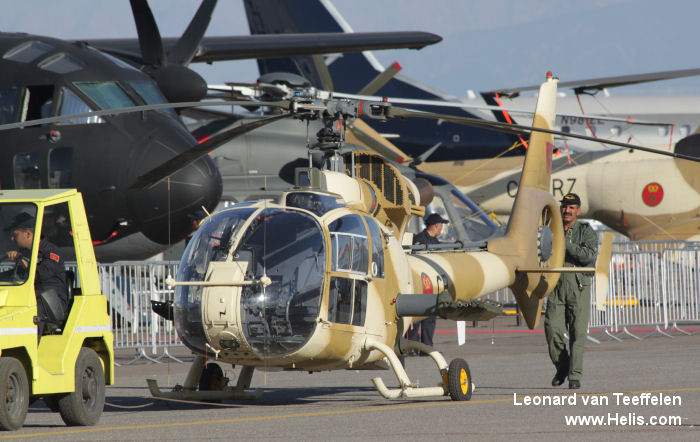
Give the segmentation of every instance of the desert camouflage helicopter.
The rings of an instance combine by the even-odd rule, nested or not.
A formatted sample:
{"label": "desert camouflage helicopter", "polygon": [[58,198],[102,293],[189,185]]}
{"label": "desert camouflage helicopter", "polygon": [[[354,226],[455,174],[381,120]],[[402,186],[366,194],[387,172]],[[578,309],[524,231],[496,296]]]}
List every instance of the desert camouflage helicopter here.
{"label": "desert camouflage helicopter", "polygon": [[[543,298],[553,289],[562,271],[593,272],[591,268],[563,268],[564,244],[562,221],[557,203],[549,192],[553,135],[539,131],[551,131],[554,122],[557,79],[548,74],[539,95],[530,141],[518,193],[505,236],[478,243],[440,244],[420,252],[401,246],[410,217],[424,215],[427,192],[403,176],[396,167],[375,153],[342,151],[342,128],[350,119],[362,116],[386,120],[406,112],[387,103],[350,100],[293,100],[287,109],[301,118],[325,116],[326,130],[320,132],[318,147],[325,152],[323,169],[310,167],[296,169],[296,186],[277,199],[242,203],[209,216],[192,238],[182,258],[176,280],[170,278],[166,283],[176,287],[174,306],[158,305],[160,313],[172,317],[181,339],[197,356],[182,387],[162,393],[154,380],[147,381],[154,397],[205,400],[255,398],[262,392],[249,389],[255,367],[271,367],[312,372],[339,369],[393,369],[400,387],[388,388],[379,376],[372,383],[385,398],[449,396],[454,400],[469,400],[474,386],[468,364],[459,358],[447,363],[441,353],[429,346],[402,338],[412,319],[435,314],[453,320],[486,320],[498,314],[500,307],[476,298],[500,288],[511,287],[529,328],[537,326]],[[418,387],[412,383],[397,357],[414,348],[431,355],[443,380],[438,387]],[[217,364],[205,364],[207,356],[243,367],[235,387],[214,386],[221,371]],[[609,260],[599,259],[598,270],[603,281],[608,267]]]}

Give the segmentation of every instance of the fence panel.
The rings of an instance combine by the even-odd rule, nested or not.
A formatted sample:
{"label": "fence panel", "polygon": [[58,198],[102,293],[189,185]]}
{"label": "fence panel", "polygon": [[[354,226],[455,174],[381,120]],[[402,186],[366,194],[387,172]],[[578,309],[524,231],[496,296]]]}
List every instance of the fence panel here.
{"label": "fence panel", "polygon": [[700,259],[700,249],[668,249],[663,251],[664,269],[664,288],[666,292],[668,322],[672,324],[672,328],[685,333],[678,325],[683,323],[700,322],[700,279],[698,274]]}

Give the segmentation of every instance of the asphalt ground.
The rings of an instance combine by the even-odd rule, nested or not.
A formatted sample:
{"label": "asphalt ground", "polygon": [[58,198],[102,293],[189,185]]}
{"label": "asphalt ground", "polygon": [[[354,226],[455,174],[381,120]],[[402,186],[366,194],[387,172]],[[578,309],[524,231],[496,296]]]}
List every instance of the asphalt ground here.
{"label": "asphalt ground", "polygon": [[[0,433],[0,438],[72,440],[424,440],[437,437],[441,440],[483,439],[488,440],[562,440],[614,439],[619,440],[700,440],[700,333],[690,336],[674,333],[672,338],[654,334],[640,341],[625,335],[620,343],[597,333],[600,344],[587,342],[582,388],[574,392],[565,385],[555,388],[550,385],[554,370],[548,357],[542,329],[531,331],[515,325],[513,318],[502,318],[473,328],[469,323],[466,345],[458,346],[453,322],[439,320],[434,344],[449,361],[458,356],[468,361],[476,388],[469,402],[455,402],[447,398],[386,400],[375,391],[370,379],[380,374],[389,388],[398,384],[392,372],[350,370],[318,373],[254,372],[253,387],[266,389],[263,397],[254,402],[228,401],[218,404],[198,404],[152,399],[146,386],[146,378],[157,379],[163,390],[183,382],[192,357],[184,347],[169,350],[187,363],[179,363],[166,357],[154,364],[142,358],[132,362],[134,350],[117,351],[116,384],[107,388],[107,404],[100,421],[95,427],[66,427],[57,413],[53,413],[40,400],[32,404],[24,428],[15,432]],[[405,360],[409,377],[423,386],[436,385],[440,380],[436,366],[429,357],[410,357]],[[587,416],[602,416],[599,423],[567,423],[567,419],[588,419]],[[224,371],[234,385],[239,370],[226,366]],[[650,396],[671,401],[668,405],[651,403]],[[647,425],[653,420],[658,423],[672,422],[680,425]]]}

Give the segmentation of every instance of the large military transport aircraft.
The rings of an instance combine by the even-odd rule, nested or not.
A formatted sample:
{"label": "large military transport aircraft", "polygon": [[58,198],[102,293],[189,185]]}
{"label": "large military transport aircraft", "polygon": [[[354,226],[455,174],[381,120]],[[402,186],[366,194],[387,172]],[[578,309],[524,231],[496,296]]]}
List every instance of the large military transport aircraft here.
{"label": "large military transport aircraft", "polygon": [[[169,181],[135,182],[136,178],[160,167],[169,160],[192,149],[212,149],[222,139],[199,144],[184,125],[178,112],[165,108],[132,113],[104,114],[62,119],[0,131],[0,188],[55,188],[78,187],[84,198],[99,261],[147,258],[192,232],[187,215],[201,208],[212,210],[218,203],[221,193],[221,177],[210,157],[203,156],[170,176]],[[437,35],[417,32],[307,35],[204,37],[216,0],[204,0],[181,38],[162,38],[146,0],[132,0],[131,5],[139,38],[80,40],[65,40],[22,33],[0,33],[0,125],[29,122],[37,119],[172,102],[197,102],[207,95],[207,83],[188,67],[190,63],[299,54],[332,53],[373,48],[418,48],[441,40]]]}

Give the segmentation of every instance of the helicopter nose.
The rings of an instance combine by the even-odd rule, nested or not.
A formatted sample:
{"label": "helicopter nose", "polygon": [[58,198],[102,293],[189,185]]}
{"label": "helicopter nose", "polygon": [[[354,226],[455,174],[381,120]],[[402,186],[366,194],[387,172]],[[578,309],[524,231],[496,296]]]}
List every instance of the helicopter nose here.
{"label": "helicopter nose", "polygon": [[[172,244],[185,238],[192,230],[191,215],[203,208],[209,212],[213,211],[221,198],[222,190],[222,180],[218,169],[210,157],[206,155],[148,189],[130,190],[128,194],[128,203],[131,217],[139,230],[150,239],[161,244]],[[195,146],[197,142],[190,134],[184,131],[163,131],[156,136],[152,136],[136,160],[136,165],[128,175],[130,180],[160,165],[177,155]]]}

